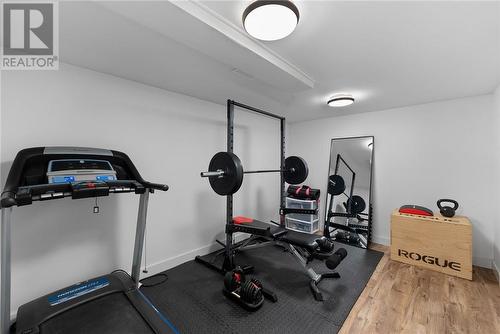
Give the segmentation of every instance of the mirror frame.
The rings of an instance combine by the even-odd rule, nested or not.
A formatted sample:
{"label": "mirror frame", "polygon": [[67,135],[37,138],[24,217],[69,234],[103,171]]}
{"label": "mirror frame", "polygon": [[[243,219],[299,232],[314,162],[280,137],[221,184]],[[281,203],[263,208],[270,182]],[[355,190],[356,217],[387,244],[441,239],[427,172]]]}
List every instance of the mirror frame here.
{"label": "mirror frame", "polygon": [[323,231],[323,235],[328,238],[332,238],[330,232],[330,223],[328,220],[328,198],[330,194],[328,192],[328,186],[329,182],[330,172],[332,168],[332,150],[335,140],[360,139],[365,139],[372,138],[372,147],[370,159],[371,163],[370,164],[369,202],[368,205],[368,224],[367,243],[366,247],[357,246],[350,243],[346,243],[341,240],[334,240],[336,241],[357,247],[362,248],[368,248],[372,238],[373,209],[373,173],[375,142],[375,136],[371,135],[365,135],[363,136],[339,137],[332,138],[330,142],[329,157],[329,163],[327,181],[327,186],[325,204],[325,211]]}

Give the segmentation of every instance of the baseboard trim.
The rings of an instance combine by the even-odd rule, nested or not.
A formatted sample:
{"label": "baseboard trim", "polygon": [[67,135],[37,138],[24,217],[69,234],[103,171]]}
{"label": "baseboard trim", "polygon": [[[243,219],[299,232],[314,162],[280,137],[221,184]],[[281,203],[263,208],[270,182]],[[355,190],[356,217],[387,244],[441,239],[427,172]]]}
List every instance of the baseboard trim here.
{"label": "baseboard trim", "polygon": [[383,236],[372,235],[371,241],[375,243],[387,246],[390,246],[390,238]]}
{"label": "baseboard trim", "polygon": [[148,274],[141,273],[141,279],[146,278],[164,271],[189,261],[194,259],[198,255],[205,255],[217,250],[221,248],[221,246],[215,243],[208,245],[174,256],[151,264],[147,264]]}
{"label": "baseboard trim", "polygon": [[472,260],[473,265],[489,269],[491,269],[493,268],[492,263],[493,260],[489,258],[479,257],[473,257]]}
{"label": "baseboard trim", "polygon": [[492,264],[492,268],[499,284],[499,288],[500,286],[500,267],[498,266],[497,265],[495,261],[493,259]]}
{"label": "baseboard trim", "polygon": [[[217,243],[213,243],[190,251],[188,251],[183,253],[160,261],[147,265],[148,272],[147,274],[141,273],[141,279],[146,278],[174,267],[194,259],[195,257],[199,255],[201,256],[209,254],[217,250],[221,250],[221,245]],[[234,242],[238,242],[247,238],[248,238],[248,235],[243,233],[236,233],[234,236]]]}

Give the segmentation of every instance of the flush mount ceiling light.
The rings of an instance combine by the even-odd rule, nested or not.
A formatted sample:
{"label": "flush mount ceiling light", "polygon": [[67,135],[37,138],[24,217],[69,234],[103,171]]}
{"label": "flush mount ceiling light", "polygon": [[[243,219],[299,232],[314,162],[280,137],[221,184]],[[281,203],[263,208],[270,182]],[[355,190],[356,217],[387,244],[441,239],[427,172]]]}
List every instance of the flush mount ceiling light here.
{"label": "flush mount ceiling light", "polygon": [[267,0],[259,0],[250,4],[245,10],[243,14],[243,25],[245,29],[251,36],[260,40],[269,41],[279,40],[291,34],[294,30],[299,20],[299,13],[298,9],[291,1]]}
{"label": "flush mount ceiling light", "polygon": [[333,96],[328,100],[327,105],[331,107],[343,107],[348,106],[354,103],[355,101],[354,97],[352,95],[348,94],[337,94]]}

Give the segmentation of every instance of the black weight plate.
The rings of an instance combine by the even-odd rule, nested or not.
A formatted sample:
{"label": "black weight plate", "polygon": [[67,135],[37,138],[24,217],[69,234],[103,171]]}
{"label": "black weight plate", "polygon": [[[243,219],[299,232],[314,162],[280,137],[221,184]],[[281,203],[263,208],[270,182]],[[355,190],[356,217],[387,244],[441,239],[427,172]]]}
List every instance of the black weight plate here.
{"label": "black weight plate", "polygon": [[348,199],[347,203],[347,207],[351,206],[351,213],[356,214],[362,213],[365,209],[366,208],[366,204],[363,198],[359,196],[355,195],[352,196],[352,197]]}
{"label": "black weight plate", "polygon": [[342,194],[345,190],[346,188],[344,180],[340,175],[337,175],[333,174],[335,175],[330,175],[328,185],[328,193],[332,194],[333,195],[338,195]]}
{"label": "black weight plate", "polygon": [[297,156],[290,156],[285,159],[285,170],[284,175],[285,181],[289,184],[298,184],[303,183],[307,179],[308,173],[308,168],[307,164],[304,159]]}
{"label": "black weight plate", "polygon": [[209,165],[208,171],[214,171],[221,170],[225,173],[223,177],[213,176],[215,177],[209,177],[209,181],[212,188],[218,195],[228,195],[236,193],[241,186],[243,179],[243,168],[240,159],[235,154],[227,152],[218,152],[212,158]]}
{"label": "black weight plate", "polygon": [[243,301],[253,305],[258,304],[260,300],[262,300],[263,297],[261,288],[251,281],[249,281],[242,284],[240,292],[241,294],[241,298]]}

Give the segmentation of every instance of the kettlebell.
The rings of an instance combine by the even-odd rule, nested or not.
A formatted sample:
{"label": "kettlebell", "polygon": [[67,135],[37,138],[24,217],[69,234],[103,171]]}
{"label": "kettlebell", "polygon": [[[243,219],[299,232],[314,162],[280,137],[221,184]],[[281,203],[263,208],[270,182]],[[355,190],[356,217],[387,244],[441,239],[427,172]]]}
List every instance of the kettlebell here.
{"label": "kettlebell", "polygon": [[[440,213],[445,217],[446,217],[450,218],[454,216],[457,209],[458,209],[459,205],[457,201],[450,199],[441,199],[437,201],[437,205],[440,210]],[[443,206],[442,204],[443,202],[452,203],[454,207],[448,206]]]}

